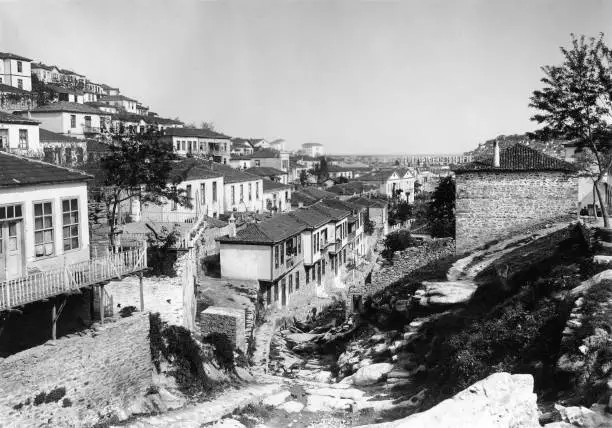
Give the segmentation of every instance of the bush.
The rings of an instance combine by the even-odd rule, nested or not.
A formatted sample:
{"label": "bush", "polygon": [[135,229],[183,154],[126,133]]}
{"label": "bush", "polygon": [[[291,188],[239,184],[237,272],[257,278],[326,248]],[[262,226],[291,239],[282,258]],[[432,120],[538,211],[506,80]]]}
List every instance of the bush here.
{"label": "bush", "polygon": [[71,407],[73,403],[72,402],[69,398],[64,398],[62,402],[62,407],[67,408],[67,407]]}
{"label": "bush", "polygon": [[177,257],[176,249],[174,248],[180,237],[180,231],[176,228],[170,232],[166,227],[162,227],[160,232],[150,232],[147,236],[148,248],[147,252],[148,258],[148,264],[151,268],[151,274],[156,275],[162,275],[175,276],[174,267]]}
{"label": "bush", "polygon": [[227,335],[219,333],[213,333],[203,338],[203,342],[213,344],[215,351],[215,358],[222,368],[223,368],[227,371],[231,371],[235,369],[234,348],[230,340]]}
{"label": "bush", "polygon": [[131,316],[136,310],[136,307],[132,306],[125,306],[119,311],[119,315],[123,318]]}
{"label": "bush", "polygon": [[46,395],[45,399],[45,403],[57,402],[58,401],[64,397],[66,393],[66,391],[65,387],[59,387],[52,390]]}
{"label": "bush", "polygon": [[410,232],[406,230],[399,230],[399,231],[388,234],[385,239],[384,244],[384,249],[381,254],[384,257],[389,260],[391,260],[395,251],[400,251],[405,249],[411,247],[418,245],[419,241],[413,238]]}
{"label": "bush", "polygon": [[365,234],[370,236],[374,233],[375,229],[375,223],[371,220],[366,220],[364,224],[364,232]]}

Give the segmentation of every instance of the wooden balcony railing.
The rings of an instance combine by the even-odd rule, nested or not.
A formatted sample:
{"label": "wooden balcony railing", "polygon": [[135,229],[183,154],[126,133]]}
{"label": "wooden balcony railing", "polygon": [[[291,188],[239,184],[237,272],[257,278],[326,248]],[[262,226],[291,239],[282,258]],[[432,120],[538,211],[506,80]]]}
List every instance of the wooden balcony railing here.
{"label": "wooden balcony railing", "polygon": [[72,292],[97,283],[140,271],[147,268],[147,254],[146,246],[119,252],[107,256],[65,266],[11,280],[0,282],[0,310],[4,310],[30,303],[62,294]]}
{"label": "wooden balcony railing", "polygon": [[198,213],[187,212],[165,211],[150,211],[142,210],[141,217],[142,221],[160,222],[175,223],[197,223],[200,216]]}

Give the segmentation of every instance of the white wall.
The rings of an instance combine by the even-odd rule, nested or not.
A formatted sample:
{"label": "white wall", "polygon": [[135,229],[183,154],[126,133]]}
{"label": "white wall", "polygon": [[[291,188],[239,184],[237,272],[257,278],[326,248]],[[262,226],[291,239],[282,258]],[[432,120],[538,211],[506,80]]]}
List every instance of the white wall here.
{"label": "white wall", "polygon": [[21,61],[22,65],[22,71],[18,72],[17,64],[18,60],[14,59],[2,59],[0,63],[2,63],[2,67],[0,67],[0,74],[3,84],[15,87],[18,87],[18,80],[21,79],[22,83],[22,89],[30,92],[32,87],[31,82],[31,65],[29,61]]}
{"label": "white wall", "polygon": [[[229,183],[224,184],[225,213],[234,211],[243,212],[247,211],[252,212],[261,212],[263,200],[263,186],[262,179],[258,179],[258,180],[245,182]],[[249,183],[252,187],[252,199],[249,201]],[[240,186],[243,185],[243,201],[240,200]],[[235,189],[235,200],[232,204],[232,185]],[[258,185],[259,191],[258,198],[256,189]]]}
{"label": "white wall", "polygon": [[[74,263],[89,260],[89,235],[88,220],[87,187],[86,181],[77,183],[67,183],[17,187],[0,189],[0,205],[21,203],[23,216],[23,237],[24,261],[27,269],[50,269],[60,267],[64,264]],[[54,255],[45,257],[35,257],[34,246],[34,211],[33,202],[49,201],[53,202]],[[64,252],[63,247],[62,199],[79,198],[79,230],[80,248]]]}
{"label": "white wall", "polygon": [[28,130],[28,152],[38,152],[42,151],[39,140],[39,125],[16,124],[0,123],[0,129],[8,129],[8,148],[17,150],[19,147],[19,131],[23,129]]}
{"label": "white wall", "polygon": [[270,281],[272,278],[272,246],[221,243],[220,250],[221,276],[225,278],[241,279],[260,280]]}

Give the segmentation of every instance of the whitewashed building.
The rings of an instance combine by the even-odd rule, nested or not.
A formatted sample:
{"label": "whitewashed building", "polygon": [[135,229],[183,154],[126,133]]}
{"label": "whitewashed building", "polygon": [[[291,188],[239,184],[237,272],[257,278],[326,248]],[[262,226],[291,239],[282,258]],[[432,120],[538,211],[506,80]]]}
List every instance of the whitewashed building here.
{"label": "whitewashed building", "polygon": [[39,122],[31,119],[6,113],[0,112],[0,151],[33,156],[37,156],[41,155],[42,151],[39,140]]}
{"label": "whitewashed building", "polygon": [[18,55],[4,52],[0,52],[0,84],[4,84],[27,91],[31,91],[32,87],[31,78],[31,59]]}

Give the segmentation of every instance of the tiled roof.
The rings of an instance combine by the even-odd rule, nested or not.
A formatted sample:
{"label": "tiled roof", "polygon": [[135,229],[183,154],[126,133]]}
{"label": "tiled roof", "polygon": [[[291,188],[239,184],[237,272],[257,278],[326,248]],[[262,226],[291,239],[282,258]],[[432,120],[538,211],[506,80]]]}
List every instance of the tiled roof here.
{"label": "tiled roof", "polygon": [[224,180],[224,184],[233,183],[246,182],[259,181],[263,178],[251,174],[245,173],[226,165],[215,163],[211,163],[213,169],[222,173]]}
{"label": "tiled roof", "polygon": [[41,128],[39,128],[39,139],[41,143],[50,142],[82,142],[84,141],[73,137],[57,133]]}
{"label": "tiled roof", "polygon": [[183,122],[179,120],[175,119],[166,118],[160,117],[156,115],[155,116],[147,115],[151,118],[154,118],[154,122],[155,121],[159,124],[172,124],[183,125]]}
{"label": "tiled roof", "polygon": [[370,184],[364,183],[360,181],[351,181],[351,182],[339,184],[330,187],[326,190],[333,193],[340,195],[352,195],[356,193],[361,193],[375,189],[377,186]]}
{"label": "tiled roof", "polygon": [[301,191],[310,196],[317,199],[330,198],[335,198],[338,196],[330,192],[324,190],[318,189],[315,187],[302,187]]}
{"label": "tiled roof", "polygon": [[79,90],[71,89],[60,86],[54,85],[50,84],[52,85],[47,85],[47,87],[58,93],[67,94],[72,94],[83,95],[83,92]]}
{"label": "tiled roof", "polygon": [[4,52],[0,52],[0,58],[5,59],[12,59],[24,61],[32,61],[31,59],[18,55],[12,53]]}
{"label": "tiled roof", "polygon": [[460,166],[454,170],[457,174],[474,171],[481,172],[493,172],[497,171],[510,172],[545,171],[574,172],[578,169],[572,164],[545,154],[539,151],[518,143],[513,146],[500,151],[500,167],[493,167],[493,157],[482,160],[476,161]]}
{"label": "tiled roof", "polygon": [[251,143],[248,139],[240,138],[232,138],[232,143],[234,147],[241,147],[252,148],[252,144]]}
{"label": "tiled roof", "polygon": [[355,198],[351,198],[347,201],[349,201],[356,204],[368,207],[383,208],[388,205],[388,203],[382,200],[375,198],[371,198],[353,197]]}
{"label": "tiled roof", "polygon": [[52,66],[49,66],[42,63],[38,63],[34,62],[31,64],[31,68],[34,69],[34,68],[38,68],[50,71],[51,70],[55,67]]}
{"label": "tiled roof", "polygon": [[330,222],[331,220],[327,215],[315,209],[309,207],[297,209],[285,215],[294,216],[292,217],[296,218],[305,223],[312,228],[316,228],[320,227],[325,224]]}
{"label": "tiled roof", "polygon": [[41,122],[34,120],[20,116],[14,115],[0,111],[0,123],[18,124],[22,124],[37,125]]}
{"label": "tiled roof", "polygon": [[281,214],[265,220],[258,224],[249,224],[243,229],[238,232],[235,237],[224,237],[219,239],[220,242],[235,243],[268,244],[273,244],[279,242],[296,235],[304,230],[308,229],[308,225],[298,219],[287,214]]}
{"label": "tiled roof", "polygon": [[100,85],[103,89],[110,90],[118,90],[120,89],[116,87],[112,87],[106,84],[100,84]]}
{"label": "tiled roof", "polygon": [[23,95],[28,95],[32,93],[28,91],[20,88],[19,88],[4,84],[0,84],[0,93],[4,93],[8,92]]}
{"label": "tiled roof", "polygon": [[230,137],[226,135],[209,130],[205,129],[193,128],[171,128],[165,130],[165,135],[169,136],[186,137],[192,137],[214,139],[230,139]]}
{"label": "tiled roof", "polygon": [[137,102],[137,100],[128,97],[123,95],[107,95],[100,98],[101,101],[126,101]]}
{"label": "tiled roof", "polygon": [[170,176],[179,178],[182,180],[187,180],[206,179],[222,177],[223,173],[211,167],[209,162],[193,158],[187,158],[182,160],[177,161],[173,164]]}
{"label": "tiled roof", "polygon": [[276,168],[270,167],[252,167],[245,170],[244,171],[248,173],[264,177],[283,175],[287,175],[287,173],[283,171]]}
{"label": "tiled roof", "polygon": [[305,194],[300,191],[293,191],[291,197],[291,202],[292,206],[299,206],[301,203],[303,206],[307,206],[317,202],[319,200],[310,196]]}
{"label": "tiled roof", "polygon": [[336,199],[325,199],[320,203],[326,206],[337,209],[349,211],[360,211],[366,208],[365,206],[357,204],[353,202],[347,201],[343,201]]}
{"label": "tiled roof", "polygon": [[256,150],[251,156],[255,159],[260,158],[276,158],[280,157],[280,156],[279,152],[273,150],[267,149]]}
{"label": "tiled roof", "polygon": [[287,185],[274,181],[268,179],[264,179],[263,181],[262,179],[263,185],[263,192],[269,192],[281,190],[285,190],[291,189],[291,186]]}
{"label": "tiled roof", "polygon": [[59,70],[62,74],[71,75],[75,75],[81,77],[85,77],[85,75],[80,74],[71,70],[65,69],[59,69]]}
{"label": "tiled roof", "polygon": [[234,153],[230,154],[230,159],[233,160],[252,160],[252,155],[248,154],[244,155],[232,154]]}
{"label": "tiled roof", "polygon": [[0,153],[0,187],[13,187],[40,184],[81,181],[85,181],[91,178],[91,176],[78,172],[46,163],[6,153]]}
{"label": "tiled roof", "polygon": [[69,112],[89,114],[104,115],[108,115],[108,113],[100,111],[100,110],[90,106],[83,104],[76,103],[70,102],[60,102],[42,106],[40,106],[30,110],[32,113],[61,112]]}
{"label": "tiled roof", "polygon": [[334,208],[320,202],[311,206],[310,208],[315,210],[336,221],[342,220],[350,215],[352,210],[340,209]]}

